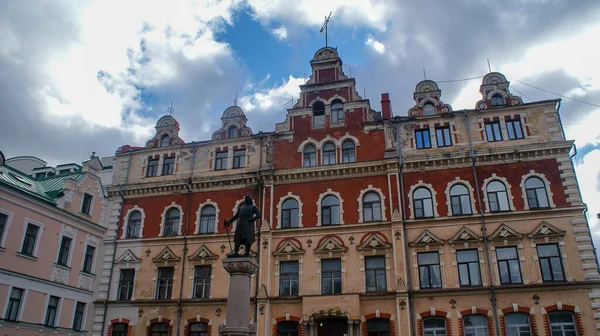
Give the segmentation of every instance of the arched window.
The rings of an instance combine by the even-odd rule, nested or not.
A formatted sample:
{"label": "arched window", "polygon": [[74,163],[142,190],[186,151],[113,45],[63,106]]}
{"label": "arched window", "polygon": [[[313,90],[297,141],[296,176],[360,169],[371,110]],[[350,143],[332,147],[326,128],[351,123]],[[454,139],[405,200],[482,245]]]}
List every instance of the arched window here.
{"label": "arched window", "polygon": [[504,98],[501,94],[497,93],[493,95],[491,99],[491,103],[492,107],[498,107],[505,106],[505,102]]}
{"label": "arched window", "polygon": [[178,234],[180,215],[180,211],[176,208],[172,208],[167,211],[165,220],[164,221],[163,236],[175,236]]}
{"label": "arched window", "polygon": [[363,197],[363,222],[381,221],[382,217],[380,196],[375,192],[367,192]]}
{"label": "arched window", "polygon": [[306,146],[305,147],[303,151],[303,166],[305,167],[309,167],[316,166],[316,149],[314,145],[311,144]]}
{"label": "arched window", "polygon": [[549,208],[549,202],[545,183],[540,179],[536,177],[529,177],[525,182],[525,186],[527,199],[530,209],[534,209]]}
{"label": "arched window", "polygon": [[195,323],[191,323],[189,326],[189,336],[210,336],[209,333],[209,328],[207,323],[197,322]]}
{"label": "arched window", "polygon": [[112,327],[111,336],[127,336],[128,326],[126,323],[114,323],[116,324],[112,324]]}
{"label": "arched window", "polygon": [[434,216],[432,195],[430,191],[426,188],[420,187],[413,192],[413,200],[414,218],[425,218]]}
{"label": "arched window", "polygon": [[390,336],[390,322],[388,319],[380,318],[374,318],[376,319],[371,319],[367,321],[367,336]]}
{"label": "arched window", "polygon": [[298,322],[294,321],[282,321],[277,324],[277,336],[298,336],[298,329],[299,325]]}
{"label": "arched window", "polygon": [[575,318],[573,312],[563,311],[555,311],[548,314],[552,336],[578,336],[577,329],[575,323]]}
{"label": "arched window", "polygon": [[140,234],[142,215],[140,211],[134,211],[129,215],[128,219],[126,233],[126,238],[130,239],[131,238],[139,238]]}
{"label": "arched window", "polygon": [[160,140],[160,147],[168,147],[170,143],[170,137],[166,134],[162,136]]}
{"label": "arched window", "polygon": [[430,317],[423,319],[423,332],[424,336],[447,336],[446,329],[446,322],[444,318],[438,317]]}
{"label": "arched window", "polygon": [[355,143],[351,140],[347,140],[343,143],[342,148],[342,162],[345,163],[349,163],[354,162],[356,161],[355,148]]}
{"label": "arched window", "polygon": [[330,142],[328,142],[324,144],[322,151],[322,157],[323,165],[328,165],[335,164],[336,162],[336,149],[334,144]]}
{"label": "arched window", "polygon": [[281,227],[284,228],[299,227],[299,206],[297,200],[292,198],[288,198],[290,199],[285,200],[282,206],[281,215]]}
{"label": "arched window", "polygon": [[238,131],[237,127],[233,126],[232,126],[228,128],[227,136],[228,134],[228,139],[233,139],[238,137]]}
{"label": "arched window", "polygon": [[531,333],[529,317],[527,314],[521,313],[510,313],[505,315],[504,320],[505,320],[506,332],[507,335],[524,336],[531,336]]}
{"label": "arched window", "polygon": [[331,121],[332,123],[336,123],[343,122],[344,120],[344,115],[343,104],[341,100],[337,99],[332,102],[331,107]]}
{"label": "arched window", "polygon": [[204,234],[213,233],[215,229],[215,220],[216,212],[215,207],[211,205],[208,205],[203,207],[201,211],[200,224],[199,233]]}
{"label": "arched window", "polygon": [[464,335],[471,336],[488,336],[489,334],[488,332],[487,317],[483,315],[468,315],[463,317],[464,331]]}
{"label": "arched window", "polygon": [[150,336],[169,336],[169,324],[167,323],[155,323],[151,325],[150,330]]}
{"label": "arched window", "polygon": [[490,212],[510,211],[508,200],[508,196],[507,192],[506,187],[502,182],[497,181],[493,181],[488,184],[486,189],[488,198]]}
{"label": "arched window", "polygon": [[430,102],[428,102],[423,105],[423,114],[424,116],[428,116],[435,115],[435,105]]}
{"label": "arched window", "polygon": [[325,124],[325,106],[323,102],[322,101],[318,101],[313,104],[312,109],[313,107],[313,126],[324,126]]}
{"label": "arched window", "polygon": [[455,184],[450,190],[450,194],[452,211],[452,215],[456,216],[459,215],[467,215],[472,214],[471,203],[470,195],[468,189],[462,184]]}
{"label": "arched window", "polygon": [[329,195],[324,198],[321,203],[321,225],[335,225],[340,223],[339,205],[339,201],[337,197],[332,195]]}

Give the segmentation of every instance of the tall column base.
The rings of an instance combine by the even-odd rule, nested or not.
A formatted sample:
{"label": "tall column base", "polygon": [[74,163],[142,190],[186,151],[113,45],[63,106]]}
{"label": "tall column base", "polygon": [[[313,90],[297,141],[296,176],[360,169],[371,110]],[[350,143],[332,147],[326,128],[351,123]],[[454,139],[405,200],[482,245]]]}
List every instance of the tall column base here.
{"label": "tall column base", "polygon": [[250,277],[258,271],[258,265],[256,261],[247,257],[238,257],[236,258],[227,258],[223,260],[223,267],[230,275],[226,317],[225,324],[220,325],[218,331],[221,336],[256,336],[256,324],[250,324]]}

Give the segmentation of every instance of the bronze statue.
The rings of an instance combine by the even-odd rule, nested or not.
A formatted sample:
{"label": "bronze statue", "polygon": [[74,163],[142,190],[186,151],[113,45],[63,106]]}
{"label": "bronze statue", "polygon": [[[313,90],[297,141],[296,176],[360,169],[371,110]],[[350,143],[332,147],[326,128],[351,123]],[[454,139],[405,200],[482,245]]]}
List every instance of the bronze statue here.
{"label": "bronze statue", "polygon": [[[236,220],[238,220],[234,237],[234,249],[228,257],[249,256],[251,247],[255,239],[255,221],[260,218],[260,213],[257,207],[253,203],[251,195],[246,195],[244,199],[244,203],[239,207],[235,215],[229,220],[224,220],[224,225],[226,230],[231,223]],[[239,254],[240,244],[243,244],[245,248],[243,256]]]}

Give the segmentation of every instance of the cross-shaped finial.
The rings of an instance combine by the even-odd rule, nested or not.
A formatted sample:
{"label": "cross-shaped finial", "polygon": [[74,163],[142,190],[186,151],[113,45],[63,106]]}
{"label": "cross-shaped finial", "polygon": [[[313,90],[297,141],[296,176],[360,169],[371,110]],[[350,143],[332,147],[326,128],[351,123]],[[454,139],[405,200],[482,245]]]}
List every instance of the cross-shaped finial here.
{"label": "cross-shaped finial", "polygon": [[171,104],[168,108],[167,106],[167,113],[172,116],[174,112],[173,103],[172,101]]}
{"label": "cross-shaped finial", "polygon": [[322,32],[325,31],[325,47],[329,46],[328,45],[328,23],[329,23],[332,12],[330,12],[329,16],[325,16],[325,21],[320,31],[320,33],[324,33]]}

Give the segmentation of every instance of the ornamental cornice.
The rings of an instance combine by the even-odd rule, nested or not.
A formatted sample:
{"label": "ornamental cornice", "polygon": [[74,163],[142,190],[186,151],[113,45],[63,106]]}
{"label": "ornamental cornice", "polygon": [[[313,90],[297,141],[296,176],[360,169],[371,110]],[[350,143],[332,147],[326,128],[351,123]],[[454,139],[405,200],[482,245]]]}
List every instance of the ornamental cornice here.
{"label": "ornamental cornice", "polygon": [[344,164],[320,166],[284,170],[276,171],[272,176],[272,182],[276,184],[281,183],[287,184],[297,182],[306,182],[316,180],[323,180],[356,177],[375,176],[385,174],[392,172],[397,172],[397,161],[392,159],[378,161],[362,162],[350,164]]}

